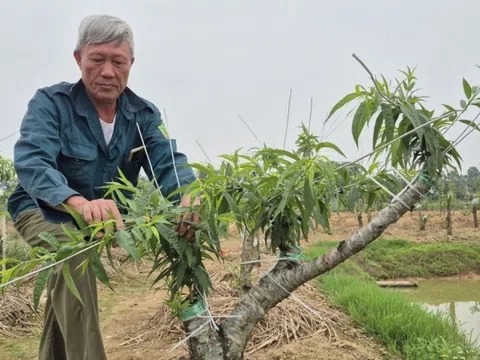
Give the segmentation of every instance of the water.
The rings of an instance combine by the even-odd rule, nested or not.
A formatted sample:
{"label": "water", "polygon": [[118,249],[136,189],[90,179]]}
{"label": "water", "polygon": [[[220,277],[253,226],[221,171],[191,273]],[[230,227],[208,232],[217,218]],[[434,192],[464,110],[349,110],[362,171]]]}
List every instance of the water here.
{"label": "water", "polygon": [[466,333],[471,336],[472,340],[477,340],[478,345],[480,342],[480,280],[474,279],[434,279],[420,281],[418,288],[404,289],[401,290],[410,300],[424,304],[427,309],[434,311],[440,311],[444,313]]}

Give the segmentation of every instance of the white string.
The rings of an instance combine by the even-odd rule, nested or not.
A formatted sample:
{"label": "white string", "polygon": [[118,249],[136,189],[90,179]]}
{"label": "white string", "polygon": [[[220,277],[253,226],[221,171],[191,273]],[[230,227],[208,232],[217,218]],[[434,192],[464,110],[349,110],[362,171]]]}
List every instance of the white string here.
{"label": "white string", "polygon": [[398,197],[398,195],[393,194],[390,190],[371,176],[369,175],[366,176],[369,178],[379,186],[386,192],[392,196],[393,197],[392,202],[396,200],[397,201],[398,201],[408,209],[406,210],[410,210],[410,207],[403,202],[403,200]]}
{"label": "white string", "polygon": [[238,263],[241,265],[246,264],[252,264],[264,262],[268,262],[283,261],[292,261],[292,259],[286,258],[275,258],[271,259],[267,259],[255,260],[242,262]]}
{"label": "white string", "polygon": [[[416,179],[414,178],[410,183],[397,169],[393,168],[392,167],[393,172],[407,183],[406,187],[404,188],[410,188],[416,192],[421,197],[425,196],[417,189],[413,186],[413,181]],[[402,191],[403,193],[403,188]],[[398,196],[401,194],[397,195]]]}
{"label": "white string", "polygon": [[[179,190],[181,186],[177,170],[176,165],[173,148],[172,140],[170,134],[168,137],[168,138],[170,146],[172,161],[173,166],[175,175],[176,177],[178,188]],[[169,134],[168,126],[168,120],[167,116],[166,109],[164,109],[165,119],[165,125],[167,134]]]}
{"label": "white string", "polygon": [[154,180],[154,182],[157,187],[157,189],[160,189],[160,187],[157,181],[155,173],[152,165],[147,147],[144,141],[143,135],[139,125],[140,124],[136,123],[137,128],[142,144],[144,148],[145,152],[149,165],[152,176]]}
{"label": "white string", "polygon": [[4,284],[0,285],[0,289],[7,286],[8,285],[19,281],[26,278],[30,277],[50,268],[51,268],[64,262],[70,259],[91,249],[101,244],[103,242],[97,242],[99,243],[92,244],[92,245],[61,260],[57,262],[55,262],[40,269],[36,270],[18,278],[9,281]]}
{"label": "white string", "polygon": [[205,311],[207,312],[210,324],[212,329],[218,331],[219,329],[213,318],[211,313],[209,309],[207,298],[204,292],[203,294],[199,291],[198,287],[195,287],[202,300],[205,307]]}
{"label": "white string", "polygon": [[210,323],[210,321],[206,321],[206,322],[202,324],[202,325],[192,332],[185,338],[183,339],[168,351],[170,352],[174,350],[186,342],[192,337],[198,334],[204,327]]}

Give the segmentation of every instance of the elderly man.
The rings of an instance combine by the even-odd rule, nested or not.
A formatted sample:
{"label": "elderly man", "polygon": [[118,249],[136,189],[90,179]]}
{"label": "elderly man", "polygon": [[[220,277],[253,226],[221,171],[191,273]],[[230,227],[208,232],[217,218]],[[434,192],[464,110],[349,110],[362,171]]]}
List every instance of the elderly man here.
{"label": "elderly man", "polygon": [[[67,204],[82,215],[88,223],[108,220],[111,214],[116,219],[117,229],[124,226],[115,202],[103,198],[104,191],[101,187],[107,182],[117,179],[119,167],[132,183],[137,184],[140,168],[144,169],[150,179],[154,176],[160,185],[163,194],[167,195],[178,187],[177,174],[181,187],[195,180],[193,171],[185,166],[177,166],[178,174],[174,169],[169,141],[161,130],[162,122],[159,111],[152,103],[138,96],[127,87],[130,70],[134,61],[134,48],[132,30],[126,22],[112,16],[100,15],[86,17],[79,26],[78,42],[73,55],[81,72],[81,79],[75,84],[63,82],[38,90],[30,101],[21,125],[21,135],[15,146],[14,162],[20,183],[9,200],[9,210],[17,230],[31,246],[48,246],[37,236],[44,230],[56,236],[58,241],[68,241],[59,223],[72,223],[62,204]],[[106,358],[99,325],[96,280],[89,269],[82,278],[77,270],[72,273],[84,305],[79,302],[68,289],[61,273],[57,268],[53,273],[48,285],[44,327],[40,347],[39,360],[100,360]],[[174,144],[173,156],[176,164],[187,164],[186,156],[176,151]],[[75,269],[84,258],[80,255],[70,260],[70,269]],[[142,146],[141,131],[147,150],[132,152]],[[181,205],[190,206],[190,198],[179,199]],[[148,152],[154,175],[147,161]]]}

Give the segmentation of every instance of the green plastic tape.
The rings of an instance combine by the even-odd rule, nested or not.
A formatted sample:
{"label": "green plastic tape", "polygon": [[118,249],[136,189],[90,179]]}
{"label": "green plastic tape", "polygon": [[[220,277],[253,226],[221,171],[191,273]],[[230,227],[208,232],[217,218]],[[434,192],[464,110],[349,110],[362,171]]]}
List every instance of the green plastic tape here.
{"label": "green plastic tape", "polygon": [[200,300],[193,305],[187,308],[181,312],[179,316],[182,321],[188,321],[193,319],[203,314],[206,310],[204,304],[202,300]]}
{"label": "green plastic tape", "polygon": [[286,250],[281,250],[280,252],[280,256],[281,258],[285,258],[293,261],[300,262],[301,260],[305,260],[309,259],[305,256],[301,254],[301,247],[297,246],[291,246],[285,251]]}

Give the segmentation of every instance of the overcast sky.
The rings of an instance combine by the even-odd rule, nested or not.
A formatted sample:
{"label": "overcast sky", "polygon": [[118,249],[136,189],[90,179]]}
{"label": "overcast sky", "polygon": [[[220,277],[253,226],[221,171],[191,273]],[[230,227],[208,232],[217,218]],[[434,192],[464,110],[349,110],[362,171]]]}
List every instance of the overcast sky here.
{"label": "overcast sky", "polygon": [[[293,147],[299,124],[308,122],[310,98],[314,99],[312,129],[320,135],[326,114],[337,101],[358,83],[369,85],[367,74],[350,55],[355,52],[377,74],[393,77],[398,69],[416,65],[422,94],[430,96],[431,106],[437,108],[443,103],[457,105],[463,94],[461,82],[463,76],[473,83],[480,83],[480,71],[474,65],[480,63],[478,24],[480,1],[427,0],[419,1],[352,0],[342,1],[219,0],[105,1],[16,0],[0,2],[0,31],[2,38],[0,76],[0,99],[1,103],[0,138],[18,130],[28,102],[37,88],[63,81],[77,82],[80,75],[72,54],[80,20],[89,14],[106,13],[124,18],[133,27],[136,49],[136,61],[132,69],[129,85],[135,92],[167,110],[169,130],[191,161],[204,161],[205,157],[196,143],[197,139],[211,158],[240,147],[249,148],[257,145],[256,140],[237,117],[238,113],[248,122],[261,140],[272,146],[282,147],[283,143],[289,91],[293,90],[287,147]],[[333,118],[340,126],[327,138],[341,147],[351,160],[370,149],[370,141],[364,139],[361,149],[357,149],[351,137],[351,119]],[[480,164],[476,152],[480,134],[474,133],[459,146],[466,167]],[[0,143],[0,155],[12,158],[16,135]],[[458,127],[446,135],[453,140],[463,128]],[[327,123],[326,132],[333,127]]]}

